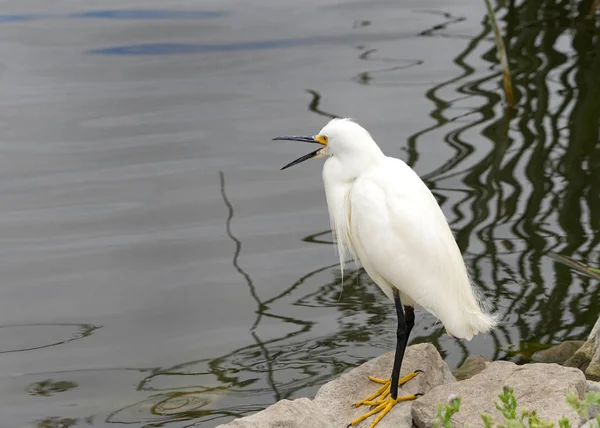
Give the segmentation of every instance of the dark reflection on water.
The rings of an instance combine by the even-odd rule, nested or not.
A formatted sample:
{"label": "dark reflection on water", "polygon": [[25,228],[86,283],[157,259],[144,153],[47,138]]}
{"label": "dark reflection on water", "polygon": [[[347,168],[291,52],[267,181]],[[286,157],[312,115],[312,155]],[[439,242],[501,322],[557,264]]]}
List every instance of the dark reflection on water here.
{"label": "dark reflection on water", "polygon": [[63,15],[53,14],[26,14],[0,15],[0,23],[64,19],[108,19],[131,20],[152,20],[177,19],[188,20],[199,19],[218,18],[228,15],[223,11],[189,10],[185,11],[179,10],[166,10],[136,9],[132,10],[122,9],[118,10],[96,10]]}
{"label": "dark reflection on water", "polygon": [[108,55],[159,55],[182,54],[190,54],[208,52],[223,52],[274,49],[279,48],[286,48],[311,44],[320,42],[316,39],[284,39],[280,40],[271,40],[251,42],[243,42],[223,44],[196,44],[174,43],[158,43],[142,44],[95,49],[87,52],[91,54]]}
{"label": "dark reflection on water", "polygon": [[[224,417],[239,417],[262,409],[266,403],[221,405],[214,409],[213,401],[238,403],[248,398],[269,396],[275,401],[293,397],[298,391],[321,384],[363,361],[339,352],[349,343],[369,342],[373,338],[383,337],[384,321],[391,309],[377,304],[378,299],[361,271],[355,270],[346,274],[343,285],[340,276],[335,275],[334,280],[323,286],[317,292],[295,299],[294,305],[312,307],[337,305],[341,313],[338,328],[334,334],[303,337],[316,325],[313,321],[297,319],[273,312],[269,306],[295,292],[309,278],[322,274],[328,277],[337,264],[325,266],[309,273],[275,296],[262,299],[258,294],[251,277],[238,263],[243,244],[232,232],[234,208],[226,193],[225,174],[220,172],[221,193],[228,212],[226,223],[227,234],[235,244],[232,264],[246,282],[249,292],[256,303],[256,318],[249,330],[255,344],[241,348],[215,359],[192,361],[166,368],[156,369],[139,383],[138,390],[151,392],[150,398],[118,410],[108,416],[106,423],[161,423],[200,419],[205,422]],[[286,324],[287,333],[264,341],[260,336],[260,325],[266,318]],[[172,376],[189,378],[189,385],[177,389],[160,387]],[[354,321],[353,316],[357,310],[367,315],[366,323]],[[342,284],[344,287],[344,300],[339,299]],[[315,236],[330,233],[326,231]]]}
{"label": "dark reflection on water", "polygon": [[77,387],[77,383],[69,381],[55,381],[52,379],[46,379],[46,380],[33,384],[28,387],[28,391],[30,395],[42,396],[46,397],[57,393],[64,392]]}
{"label": "dark reflection on water", "polygon": [[[166,55],[195,54],[211,52],[238,52],[278,49],[327,44],[334,45],[351,43],[355,40],[367,41],[372,40],[378,41],[395,40],[408,36],[403,32],[381,34],[365,33],[358,35],[353,34],[322,36],[313,36],[297,38],[267,39],[263,40],[208,44],[198,43],[146,43],[109,47],[89,50],[85,52],[94,55]],[[410,65],[415,65],[413,60]],[[406,64],[400,68],[406,68]]]}
{"label": "dark reflection on water", "polygon": [[363,46],[359,46],[358,50],[365,50],[357,57],[362,60],[383,63],[396,64],[373,70],[361,72],[352,79],[358,83],[368,85],[368,84],[387,85],[395,86],[398,82],[379,77],[383,75],[389,78],[390,74],[394,77],[396,71],[399,71],[408,68],[422,65],[424,61],[420,60],[416,60],[388,58],[379,58],[373,55],[377,53],[377,48],[367,49]]}
{"label": "dark reflection on water", "polygon": [[[38,428],[66,428],[76,426],[81,422],[76,418],[66,418],[54,417],[50,417],[42,420],[37,421],[36,426]],[[93,421],[80,421],[82,422],[87,422],[88,424]]]}
{"label": "dark reflection on water", "polygon": [[[556,283],[543,276],[541,267],[549,262],[547,255],[552,251],[597,263],[600,224],[598,187],[600,176],[598,125],[600,114],[600,64],[598,30],[577,19],[573,21],[565,19],[538,22],[540,10],[544,16],[568,16],[560,5],[531,1],[519,6],[511,3],[505,17],[509,54],[518,101],[517,112],[503,109],[498,91],[500,74],[495,65],[489,75],[474,80],[469,77],[475,72],[467,60],[490,33],[487,24],[455,61],[464,70],[461,75],[431,88],[426,94],[436,107],[431,114],[437,124],[411,137],[409,164],[418,164],[418,143],[431,133],[443,128],[444,141],[456,152],[449,160],[424,178],[444,204],[446,196],[445,181],[460,179],[471,190],[451,207],[455,216],[452,225],[478,288],[495,302],[506,320],[518,329],[520,337],[528,342],[547,343],[568,338],[582,337],[600,311],[598,284],[587,278],[576,279],[563,265],[555,265]],[[473,162],[475,148],[464,136],[474,129],[493,143],[487,155]],[[557,40],[568,30],[573,32],[573,51],[567,54],[556,50]],[[452,106],[468,98],[477,98],[481,104],[456,117]],[[492,334],[498,342],[518,348],[504,326]],[[483,53],[483,59],[497,65],[494,49]],[[507,358],[506,347],[497,346],[495,358]],[[450,93],[449,88],[454,88],[455,96],[451,98],[441,95]],[[581,6],[585,11],[589,7],[585,1]],[[523,359],[531,354],[524,350]]]}
{"label": "dark reflection on water", "polygon": [[320,105],[321,101],[321,95],[316,91],[311,89],[307,89],[307,92],[313,97],[309,104],[308,110],[321,116],[333,119],[334,118],[338,118],[341,117],[327,112],[322,109]]}
{"label": "dark reflection on water", "polygon": [[223,11],[188,10],[187,11],[175,10],[142,10],[138,9],[132,10],[120,10],[100,10],[77,13],[69,15],[70,17],[77,18],[104,19],[124,19],[128,20],[143,19],[183,19],[187,20],[192,19],[219,18],[228,15]]}
{"label": "dark reflection on water", "polygon": [[[88,324],[60,323],[35,323],[31,324],[26,324],[8,325],[0,326],[0,333],[5,333],[3,347],[0,347],[0,354],[3,354],[36,350],[62,345],[71,342],[87,337],[94,333],[94,332],[101,327]],[[37,343],[27,346],[17,346],[11,345],[12,341],[7,335],[15,338],[31,336],[32,337],[43,337],[43,343]],[[62,334],[58,340],[54,340],[44,337],[44,333],[49,328],[52,330],[61,330]]]}

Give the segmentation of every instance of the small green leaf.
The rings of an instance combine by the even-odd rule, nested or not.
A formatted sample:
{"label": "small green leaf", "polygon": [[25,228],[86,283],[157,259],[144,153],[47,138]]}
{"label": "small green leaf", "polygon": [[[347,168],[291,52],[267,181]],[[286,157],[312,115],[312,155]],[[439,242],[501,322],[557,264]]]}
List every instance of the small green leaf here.
{"label": "small green leaf", "polygon": [[565,416],[558,420],[559,428],[571,428],[571,426],[570,422]]}

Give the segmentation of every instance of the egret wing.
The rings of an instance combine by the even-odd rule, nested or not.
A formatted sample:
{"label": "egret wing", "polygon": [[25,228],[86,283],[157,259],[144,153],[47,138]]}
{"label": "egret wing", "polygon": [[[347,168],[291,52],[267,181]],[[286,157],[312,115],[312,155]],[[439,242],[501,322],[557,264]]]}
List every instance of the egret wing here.
{"label": "egret wing", "polygon": [[414,171],[399,159],[387,158],[383,165],[360,176],[353,185],[350,195],[352,245],[366,271],[390,298],[390,287],[396,287],[409,303],[415,303],[429,311],[442,321],[449,333],[462,337],[470,338],[474,333],[489,329],[491,325],[486,328],[484,324],[492,322],[481,310],[473,292],[460,251],[441,209],[430,191]]}

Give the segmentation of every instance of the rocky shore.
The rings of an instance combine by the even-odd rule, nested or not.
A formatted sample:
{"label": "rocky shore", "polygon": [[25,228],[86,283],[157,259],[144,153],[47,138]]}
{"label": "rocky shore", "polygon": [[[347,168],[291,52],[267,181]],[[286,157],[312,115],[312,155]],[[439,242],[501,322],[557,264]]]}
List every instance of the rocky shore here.
{"label": "rocky shore", "polygon": [[[512,387],[519,407],[534,411],[542,418],[556,422],[562,417],[568,417],[572,427],[595,427],[566,404],[565,397],[571,393],[582,399],[586,391],[600,392],[600,318],[586,341],[576,342],[570,341],[534,354],[535,363],[520,365],[504,361],[491,362],[479,357],[471,357],[453,374],[432,344],[418,344],[407,348],[402,370],[403,375],[418,368],[424,372],[402,387],[403,394],[424,393],[417,400],[399,403],[376,427],[381,428],[430,428],[437,420],[438,405],[447,403],[450,397],[461,396],[460,411],[452,417],[453,427],[482,427],[483,423],[480,414],[486,412],[494,416],[496,421],[502,421],[502,416],[494,404],[505,386]],[[355,408],[353,404],[376,390],[380,386],[367,380],[369,375],[384,378],[388,378],[393,362],[393,351],[367,362],[321,387],[314,399],[302,398],[291,401],[283,400],[256,414],[235,420],[217,428],[346,428],[350,421],[364,413],[364,408]],[[374,417],[359,424],[357,428],[367,428]]]}

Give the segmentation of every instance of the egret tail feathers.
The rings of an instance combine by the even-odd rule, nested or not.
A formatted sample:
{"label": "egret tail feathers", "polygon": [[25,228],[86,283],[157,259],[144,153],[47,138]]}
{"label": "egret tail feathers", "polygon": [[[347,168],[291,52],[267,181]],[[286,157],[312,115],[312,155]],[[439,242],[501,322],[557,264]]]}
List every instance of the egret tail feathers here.
{"label": "egret tail feathers", "polygon": [[468,340],[470,340],[479,333],[486,333],[495,328],[498,324],[498,318],[497,314],[490,314],[483,311],[479,308],[473,308],[469,309],[465,309],[462,313],[458,314],[447,322],[443,322],[449,335]]}

